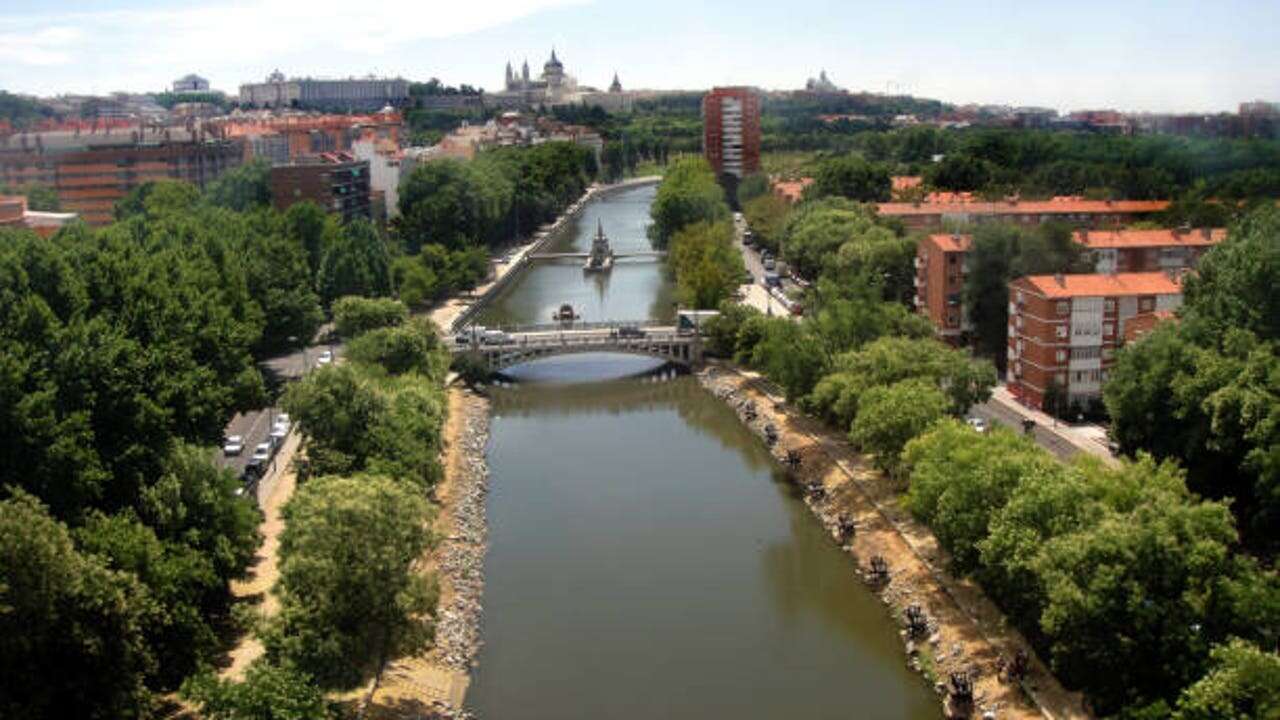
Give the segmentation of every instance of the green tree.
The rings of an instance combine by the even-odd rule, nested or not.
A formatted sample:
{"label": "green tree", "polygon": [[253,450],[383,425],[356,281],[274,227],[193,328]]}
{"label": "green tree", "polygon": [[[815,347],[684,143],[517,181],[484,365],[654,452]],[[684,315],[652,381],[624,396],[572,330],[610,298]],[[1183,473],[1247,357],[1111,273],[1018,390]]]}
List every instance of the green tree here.
{"label": "green tree", "polygon": [[926,173],[926,180],[931,186],[950,191],[973,191],[983,189],[991,180],[992,174],[989,164],[985,161],[966,154],[948,154],[942,161],[929,167]]}
{"label": "green tree", "polygon": [[408,320],[408,309],[404,303],[390,298],[369,298],[354,296],[344,296],[333,303],[333,315],[336,331],[341,337],[351,339],[371,330],[402,325]]}
{"label": "green tree", "polygon": [[210,671],[194,676],[182,686],[182,695],[199,707],[201,716],[210,720],[317,720],[331,716],[323,694],[313,683],[309,675],[286,666],[279,666],[259,661],[250,665],[242,682],[220,679]]}
{"label": "green tree", "polygon": [[733,294],[745,272],[741,254],[733,243],[733,226],[727,222],[713,223],[702,221],[682,227],[671,239],[668,266],[676,278],[678,293],[683,304],[698,309],[714,309]]}
{"label": "green tree", "polygon": [[745,208],[751,201],[768,196],[772,196],[769,177],[762,173],[755,173],[744,177],[737,187],[736,197],[739,207]]}
{"label": "green tree", "polygon": [[315,474],[347,474],[362,469],[373,449],[366,431],[385,410],[385,399],[365,376],[348,363],[312,373],[288,387],[281,401],[282,406],[296,422],[307,444],[308,460]]}
{"label": "green tree", "polygon": [[674,235],[684,227],[701,221],[716,222],[728,219],[729,213],[723,191],[717,182],[712,170],[705,160],[695,157],[686,157],[678,160],[667,169],[650,209],[650,214],[653,222],[649,229],[650,237],[658,247],[665,247]]}
{"label": "green tree", "polygon": [[418,651],[431,640],[430,616],[435,604],[435,586],[413,566],[433,542],[427,528],[431,508],[420,494],[386,477],[361,476],[351,478],[321,477],[304,484],[284,508],[285,529],[280,546],[279,610],[262,636],[269,661],[286,663],[314,676],[321,687],[354,687],[363,675],[397,654]]}
{"label": "green tree", "polygon": [[99,559],[76,552],[66,527],[52,518],[34,497],[21,492],[0,502],[0,671],[5,679],[0,685],[0,715],[15,717],[138,718],[148,715],[149,697],[142,680],[155,667],[144,637],[151,600],[146,591],[131,575],[107,569]]}
{"label": "green tree", "polygon": [[1280,717],[1280,657],[1274,652],[1267,652],[1238,638],[1216,647],[1211,652],[1211,669],[1206,675],[1184,690],[1177,704],[1175,720],[1274,720]]}
{"label": "green tree", "polygon": [[442,384],[450,362],[450,357],[433,325],[420,319],[395,326],[371,329],[361,334],[350,342],[347,356],[351,361],[376,366],[393,375],[415,372]]}
{"label": "green tree", "polygon": [[814,181],[804,192],[805,199],[818,199],[826,197],[841,197],[860,202],[880,202],[890,200],[891,182],[888,166],[870,162],[859,156],[850,154],[833,157],[819,162],[814,173]]}
{"label": "green tree", "polygon": [[360,219],[350,223],[338,233],[325,233],[325,246],[318,272],[317,284],[320,296],[326,305],[345,295],[380,296],[390,295],[391,289],[390,257],[385,242],[371,223]]}
{"label": "green tree", "polygon": [[779,252],[781,240],[791,208],[789,201],[769,192],[745,201],[742,206],[745,218],[757,244],[775,253]]}
{"label": "green tree", "polygon": [[204,197],[210,204],[239,212],[268,207],[272,200],[270,185],[270,164],[264,159],[256,159],[224,173],[204,189]]}
{"label": "green tree", "polygon": [[488,215],[484,206],[484,190],[481,178],[474,169],[460,161],[451,159],[440,159],[420,164],[404,181],[400,189],[400,230],[407,252],[416,254],[421,245],[428,243],[440,244],[450,249],[464,248],[482,243],[487,234],[486,222]]}
{"label": "green tree", "polygon": [[947,410],[947,399],[933,383],[919,379],[909,379],[887,386],[870,388],[862,397],[857,414],[850,431],[850,438],[865,451],[872,453],[877,467],[895,474],[899,467],[899,459],[903,449],[911,439],[923,433],[935,422],[944,416]]}

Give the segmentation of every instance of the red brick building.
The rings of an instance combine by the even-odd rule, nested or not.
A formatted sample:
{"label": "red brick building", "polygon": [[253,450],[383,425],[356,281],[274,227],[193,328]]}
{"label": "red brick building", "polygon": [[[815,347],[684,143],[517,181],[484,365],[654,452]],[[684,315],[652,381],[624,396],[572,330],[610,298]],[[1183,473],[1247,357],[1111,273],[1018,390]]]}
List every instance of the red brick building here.
{"label": "red brick building", "polygon": [[961,193],[951,197],[935,196],[940,202],[891,202],[878,204],[878,212],[884,216],[901,218],[909,230],[941,230],[945,222],[962,224],[1001,221],[1022,225],[1036,225],[1051,221],[1061,221],[1077,227],[1098,228],[1117,227],[1144,219],[1167,208],[1169,201],[1086,200],[1074,197],[1060,197],[1044,201],[1023,201],[1013,200],[990,202],[965,198]]}
{"label": "red brick building", "polygon": [[761,98],[756,90],[746,87],[716,87],[706,94],[702,101],[702,114],[704,125],[703,154],[718,176],[731,175],[739,179],[760,170],[761,126]]}
{"label": "red brick building", "polygon": [[186,181],[202,187],[241,162],[242,151],[237,144],[208,136],[202,131],[179,128],[157,129],[137,128],[102,132],[60,131],[0,136],[0,184],[15,187],[33,183],[54,187],[63,210],[76,213],[91,225],[105,225],[114,220],[114,204],[137,187],[149,181],[169,179]]}
{"label": "red brick building", "polygon": [[338,213],[345,223],[357,217],[372,219],[369,162],[356,160],[348,153],[329,153],[315,158],[309,158],[288,165],[276,166],[271,169],[270,183],[274,207],[282,212],[295,203],[310,200],[329,212]]}
{"label": "red brick building", "polygon": [[1052,385],[1060,389],[1065,402],[1085,404],[1099,397],[1118,348],[1126,334],[1128,324],[1140,315],[1172,311],[1182,304],[1180,277],[1172,272],[1028,276],[1009,282],[1008,388],[1022,403],[1042,409],[1046,392]]}
{"label": "red brick building", "polygon": [[967,256],[972,246],[971,236],[956,234],[933,234],[921,240],[917,247],[915,287],[917,310],[931,321],[940,337],[953,345],[962,344],[964,335],[969,327],[962,300],[964,281],[968,268]]}
{"label": "red brick building", "polygon": [[1193,267],[1207,250],[1226,239],[1226,230],[1205,228],[1194,230],[1164,229],[1141,230],[1077,231],[1074,240],[1089,252],[1095,260],[1095,270],[1100,273],[1119,272],[1143,272],[1180,269]]}

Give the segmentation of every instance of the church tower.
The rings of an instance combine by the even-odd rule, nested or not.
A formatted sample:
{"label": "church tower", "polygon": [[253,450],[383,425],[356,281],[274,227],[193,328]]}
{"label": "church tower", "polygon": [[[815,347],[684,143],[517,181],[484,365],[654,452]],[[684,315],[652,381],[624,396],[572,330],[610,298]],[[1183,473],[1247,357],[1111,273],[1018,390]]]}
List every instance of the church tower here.
{"label": "church tower", "polygon": [[622,87],[616,71],[615,71],[611,85],[609,87],[609,92],[614,93],[618,93],[622,92]]}
{"label": "church tower", "polygon": [[523,64],[522,69],[522,79],[523,85],[527,87],[530,81],[530,71],[528,63],[526,58]]}
{"label": "church tower", "polygon": [[515,75],[510,61],[508,61],[506,65],[505,74],[505,87],[508,91],[512,90],[515,83]]}

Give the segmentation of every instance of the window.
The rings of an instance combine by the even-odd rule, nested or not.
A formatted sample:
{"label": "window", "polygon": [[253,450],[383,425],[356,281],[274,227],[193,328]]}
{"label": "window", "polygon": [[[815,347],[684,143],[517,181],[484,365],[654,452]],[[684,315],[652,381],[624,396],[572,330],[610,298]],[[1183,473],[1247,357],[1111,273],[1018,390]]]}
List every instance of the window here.
{"label": "window", "polygon": [[1111,337],[1114,332],[1114,327],[1113,323],[1103,323],[1103,333],[1104,337]]}
{"label": "window", "polygon": [[1056,328],[1056,336],[1060,339],[1065,339],[1068,334],[1068,330],[1067,326],[1063,325],[1058,325]]}
{"label": "window", "polygon": [[1143,298],[1140,302],[1141,311],[1148,312],[1152,310],[1154,305],[1154,302],[1152,298]]}
{"label": "window", "polygon": [[1067,383],[1067,379],[1068,375],[1064,372],[1061,372],[1056,375],[1056,380],[1060,385],[1064,385]]}
{"label": "window", "polygon": [[1115,311],[1115,300],[1108,298],[1105,302],[1105,312],[1110,313]]}
{"label": "window", "polygon": [[1056,353],[1056,362],[1060,363],[1064,362],[1067,358],[1067,353],[1063,350],[1058,350]]}
{"label": "window", "polygon": [[1056,311],[1058,315],[1067,315],[1070,311],[1070,303],[1067,301],[1059,301],[1056,306]]}

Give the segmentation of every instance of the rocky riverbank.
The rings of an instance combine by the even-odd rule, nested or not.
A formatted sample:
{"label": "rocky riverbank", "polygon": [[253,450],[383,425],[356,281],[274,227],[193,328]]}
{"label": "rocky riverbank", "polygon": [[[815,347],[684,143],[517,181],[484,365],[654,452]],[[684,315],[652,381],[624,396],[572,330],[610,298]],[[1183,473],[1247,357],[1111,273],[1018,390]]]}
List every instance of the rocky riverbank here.
{"label": "rocky riverbank", "polygon": [[[1000,718],[1088,718],[1077,693],[1067,693],[1033,654],[1024,639],[1008,626],[999,610],[971,583],[950,577],[945,569],[946,557],[929,531],[900,508],[902,488],[873,469],[843,439],[786,405],[760,378],[727,367],[711,366],[697,373],[699,383],[731,407],[747,427],[764,441],[804,494],[806,504],[834,538],[854,559],[857,574],[875,590],[899,624],[908,663],[934,685],[947,717]],[[1021,680],[1011,678],[1005,668],[1014,662],[1027,666]]]}
{"label": "rocky riverbank", "polygon": [[440,542],[422,565],[423,572],[433,572],[439,581],[440,591],[433,647],[423,656],[394,660],[384,671],[365,714],[366,718],[464,719],[472,717],[462,708],[470,673],[481,646],[480,629],[484,583],[483,565],[487,544],[486,505],[489,475],[485,455],[489,432],[489,400],[460,386],[448,389],[449,414],[445,429],[444,480],[436,487],[435,498],[441,507],[434,526]]}

